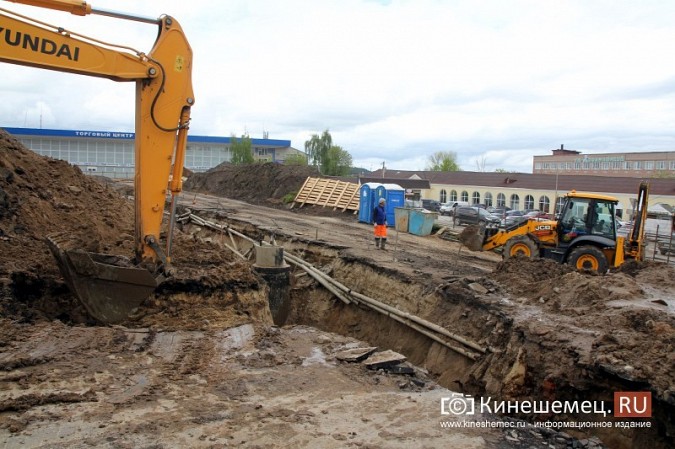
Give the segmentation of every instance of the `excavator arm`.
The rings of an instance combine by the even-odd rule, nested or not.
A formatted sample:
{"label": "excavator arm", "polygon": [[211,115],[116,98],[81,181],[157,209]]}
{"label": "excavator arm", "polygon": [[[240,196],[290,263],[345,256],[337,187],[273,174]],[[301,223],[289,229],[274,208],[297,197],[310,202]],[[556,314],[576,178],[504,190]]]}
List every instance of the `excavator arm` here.
{"label": "excavator arm", "polygon": [[[0,61],[16,64],[109,79],[121,82],[136,82],[135,136],[135,261],[141,268],[117,267],[109,263],[110,259],[100,255],[85,256],[76,250],[68,252],[58,248],[58,242],[52,240],[50,246],[68,283],[93,316],[101,321],[111,323],[124,319],[129,310],[139,305],[170,270],[171,231],[167,239],[166,250],[158,245],[167,191],[172,191],[171,213],[175,212],[176,197],[182,188],[181,182],[191,107],[194,103],[192,84],[192,50],[178,22],[170,16],[151,19],[97,9],[83,1],[71,0],[32,0],[12,2],[70,12],[77,15],[97,14],[155,24],[158,28],[158,35],[151,50],[146,54],[127,47],[110,44],[23,16],[0,7]],[[173,227],[173,215],[170,216],[170,232]]]}
{"label": "excavator arm", "polygon": [[649,185],[645,180],[640,183],[635,206],[635,211],[633,221],[633,226],[625,243],[625,254],[630,257],[639,261],[644,259],[644,254],[645,240],[644,236],[648,209]]}

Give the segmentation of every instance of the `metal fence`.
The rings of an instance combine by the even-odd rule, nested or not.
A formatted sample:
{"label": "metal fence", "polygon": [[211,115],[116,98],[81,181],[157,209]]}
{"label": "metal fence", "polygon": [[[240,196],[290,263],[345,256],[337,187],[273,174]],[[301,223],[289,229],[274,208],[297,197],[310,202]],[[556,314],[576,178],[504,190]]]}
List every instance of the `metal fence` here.
{"label": "metal fence", "polygon": [[657,226],[655,232],[649,232],[645,234],[645,238],[648,245],[646,251],[645,258],[648,260],[658,261],[675,264],[675,234],[669,226],[665,231],[660,229],[660,226]]}

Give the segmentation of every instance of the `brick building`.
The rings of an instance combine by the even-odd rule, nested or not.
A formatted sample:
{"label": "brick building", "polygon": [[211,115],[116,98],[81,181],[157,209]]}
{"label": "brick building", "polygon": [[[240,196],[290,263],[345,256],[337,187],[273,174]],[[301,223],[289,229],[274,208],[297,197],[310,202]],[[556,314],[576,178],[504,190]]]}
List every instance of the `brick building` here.
{"label": "brick building", "polygon": [[675,151],[657,152],[644,152],[584,154],[578,151],[564,149],[562,145],[560,149],[553,150],[551,155],[533,157],[533,174],[556,174],[648,178],[670,177],[675,179]]}

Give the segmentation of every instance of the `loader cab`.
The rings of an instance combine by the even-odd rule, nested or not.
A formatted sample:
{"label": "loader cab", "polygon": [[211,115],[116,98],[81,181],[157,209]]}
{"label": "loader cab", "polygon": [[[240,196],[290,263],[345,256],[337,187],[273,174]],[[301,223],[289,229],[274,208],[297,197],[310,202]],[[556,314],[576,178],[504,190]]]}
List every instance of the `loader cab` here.
{"label": "loader cab", "polygon": [[600,195],[578,196],[572,193],[569,194],[559,219],[558,230],[559,241],[561,245],[569,244],[579,236],[597,236],[616,241],[615,210],[617,199]]}

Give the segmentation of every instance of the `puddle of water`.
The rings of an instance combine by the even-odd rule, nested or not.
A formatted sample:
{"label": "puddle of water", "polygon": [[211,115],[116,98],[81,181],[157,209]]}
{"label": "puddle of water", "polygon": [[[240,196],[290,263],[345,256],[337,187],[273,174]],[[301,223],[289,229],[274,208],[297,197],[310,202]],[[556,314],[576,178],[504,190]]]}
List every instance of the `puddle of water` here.
{"label": "puddle of water", "polygon": [[314,347],[311,351],[311,355],[303,360],[302,366],[309,366],[315,364],[329,365],[326,360],[326,356],[324,352],[318,347]]}
{"label": "puddle of water", "polygon": [[675,314],[675,300],[671,298],[657,297],[651,297],[647,298],[630,300],[621,300],[611,301],[606,304],[610,307],[622,308],[631,307],[636,307],[652,309],[671,314]]}
{"label": "puddle of water", "polygon": [[253,324],[245,324],[241,326],[225,330],[219,333],[218,337],[221,341],[220,346],[221,353],[222,355],[221,360],[225,360],[228,352],[241,349],[252,340],[255,335]]}

